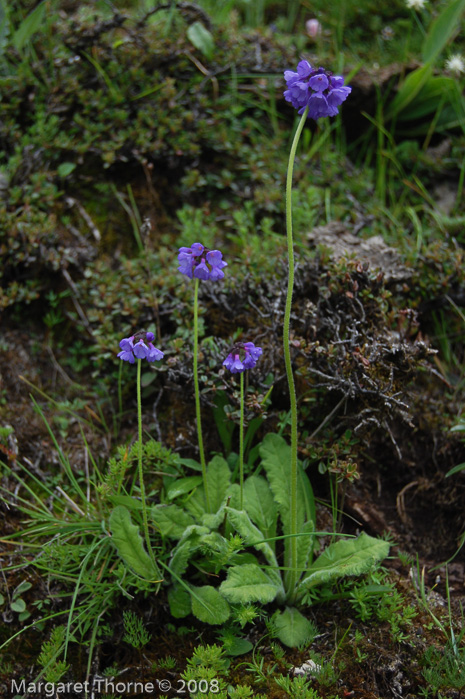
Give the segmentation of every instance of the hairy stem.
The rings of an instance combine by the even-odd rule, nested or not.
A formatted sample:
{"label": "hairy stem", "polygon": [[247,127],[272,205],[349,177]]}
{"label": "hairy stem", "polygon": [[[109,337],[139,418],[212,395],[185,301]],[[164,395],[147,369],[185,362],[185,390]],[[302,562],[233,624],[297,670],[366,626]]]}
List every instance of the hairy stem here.
{"label": "hairy stem", "polygon": [[308,106],[302,115],[293,139],[288,164],[286,186],[286,223],[288,254],[288,284],[284,317],[283,336],[283,347],[287,379],[289,388],[291,415],[291,453],[290,476],[291,487],[290,494],[290,560],[286,563],[289,570],[286,576],[286,587],[287,599],[293,600],[298,577],[297,566],[297,493],[298,481],[297,458],[297,401],[290,352],[290,321],[294,281],[294,259],[292,221],[292,186],[293,170],[297,147],[308,112]]}
{"label": "hairy stem", "polygon": [[239,438],[240,442],[239,445],[239,459],[240,481],[240,509],[243,510],[243,491],[244,471],[243,467],[244,447],[243,441],[244,433],[244,372],[240,372],[240,431]]}
{"label": "hairy stem", "polygon": [[143,453],[142,438],[142,411],[141,388],[141,365],[142,361],[139,357],[137,360],[137,401],[138,423],[138,461],[139,485],[141,496],[143,523],[146,544],[148,552],[153,561],[154,557],[150,541],[148,524],[148,520],[146,504],[146,498],[143,472],[142,457]]}
{"label": "hairy stem", "polygon": [[201,413],[198,372],[198,301],[199,279],[195,277],[194,284],[194,338],[193,361],[193,371],[195,398],[196,415],[198,442],[204,489],[206,509],[210,513],[210,504],[207,479],[207,473],[202,434]]}

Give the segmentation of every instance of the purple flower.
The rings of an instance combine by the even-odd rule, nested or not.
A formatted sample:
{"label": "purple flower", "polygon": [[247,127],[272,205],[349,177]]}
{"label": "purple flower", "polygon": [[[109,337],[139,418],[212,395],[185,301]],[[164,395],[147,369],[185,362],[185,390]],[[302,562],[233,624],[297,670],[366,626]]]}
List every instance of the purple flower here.
{"label": "purple flower", "polygon": [[190,278],[197,278],[205,280],[217,281],[224,278],[224,274],[222,270],[228,264],[222,260],[222,253],[218,250],[209,250],[199,243],[195,243],[190,247],[183,247],[179,248],[178,260],[180,264],[178,270]]}
{"label": "purple flower", "polygon": [[308,106],[308,117],[316,120],[321,117],[338,115],[338,108],[351,92],[352,88],[344,85],[344,79],[340,76],[333,76],[330,71],[326,71],[322,68],[315,69],[305,60],[301,60],[297,67],[297,72],[285,71],[284,76],[288,88],[284,93],[285,99],[293,105],[301,115]]}
{"label": "purple flower", "polygon": [[127,361],[132,364],[136,359],[146,359],[150,362],[157,361],[163,358],[164,354],[153,345],[154,333],[141,331],[137,333],[129,338],[124,338],[120,343],[121,352],[116,356],[124,361]]}
{"label": "purple flower", "polygon": [[[261,355],[263,351],[261,347],[257,347],[251,342],[244,343],[240,342],[234,345],[224,362],[223,365],[233,373],[241,373],[248,369],[253,368]],[[245,355],[241,360],[241,354]]]}

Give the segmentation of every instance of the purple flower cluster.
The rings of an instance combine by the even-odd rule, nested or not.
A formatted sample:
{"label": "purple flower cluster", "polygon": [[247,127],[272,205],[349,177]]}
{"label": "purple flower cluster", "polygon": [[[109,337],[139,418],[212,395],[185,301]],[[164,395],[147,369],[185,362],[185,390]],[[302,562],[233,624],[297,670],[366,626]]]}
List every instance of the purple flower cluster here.
{"label": "purple flower cluster", "polygon": [[340,76],[333,76],[331,72],[321,68],[315,69],[305,60],[301,60],[297,67],[297,72],[286,70],[284,76],[288,88],[284,93],[285,99],[297,109],[299,114],[303,113],[308,106],[308,117],[316,120],[321,117],[338,115],[338,108],[347,98],[353,88],[344,85],[344,78]]}
{"label": "purple flower cluster", "polygon": [[[253,368],[256,364],[263,351],[261,347],[257,347],[251,342],[242,343],[240,342],[235,344],[230,353],[222,364],[233,373],[241,373],[248,369]],[[241,350],[245,355],[241,361]]]}
{"label": "purple flower cluster", "polygon": [[216,281],[224,278],[224,274],[222,270],[228,264],[222,260],[222,253],[218,250],[209,250],[199,243],[195,243],[190,247],[183,247],[179,248],[178,260],[180,264],[179,271],[192,279],[194,277],[203,280],[207,280]]}
{"label": "purple flower cluster", "polygon": [[117,356],[124,361],[127,361],[132,364],[137,359],[146,359],[150,362],[157,361],[163,358],[164,354],[153,345],[154,333],[150,332],[140,332],[128,338],[121,339],[120,345],[121,351]]}

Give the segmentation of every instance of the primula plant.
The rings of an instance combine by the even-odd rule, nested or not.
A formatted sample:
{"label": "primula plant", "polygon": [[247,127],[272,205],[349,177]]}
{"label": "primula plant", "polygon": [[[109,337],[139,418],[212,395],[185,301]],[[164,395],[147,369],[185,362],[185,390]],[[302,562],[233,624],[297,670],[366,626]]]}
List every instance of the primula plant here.
{"label": "primula plant", "polygon": [[[155,575],[159,578],[160,574],[153,552],[149,532],[143,469],[142,414],[141,383],[141,367],[143,359],[152,362],[161,360],[164,356],[163,352],[156,348],[153,343],[155,336],[153,332],[141,331],[130,337],[122,339],[120,343],[121,352],[117,355],[122,361],[126,361],[133,365],[137,361],[137,400],[138,422],[138,464],[139,482],[145,539]],[[117,516],[129,526],[130,522],[130,513],[125,507],[119,506],[116,512],[112,514],[113,522]]]}
{"label": "primula plant", "polygon": [[[193,375],[199,452],[202,477],[187,475],[173,484],[167,474],[160,495],[160,503],[151,507],[151,519],[162,540],[169,562],[160,561],[165,580],[172,583],[168,595],[172,615],[178,618],[193,613],[199,620],[212,624],[222,624],[246,604],[275,602],[288,607],[274,616],[276,634],[287,646],[299,645],[309,636],[312,626],[297,608],[314,587],[346,575],[362,574],[387,555],[390,545],[367,536],[335,542],[319,553],[315,503],[310,482],[297,458],[297,402],[290,353],[290,321],[294,274],[291,201],[292,171],[298,142],[305,120],[335,115],[352,89],[343,85],[343,79],[320,68],[315,70],[305,61],[301,61],[296,74],[286,70],[287,89],[285,96],[302,115],[291,149],[286,190],[288,256],[289,272],[283,332],[284,354],[291,405],[291,446],[287,445],[282,436],[268,433],[259,447],[261,459],[259,470],[267,476],[253,475],[244,480],[244,373],[254,369],[264,350],[250,341],[236,341],[222,364],[232,375],[240,374],[239,480],[236,484],[229,462],[217,454],[207,463],[204,451],[200,409],[198,327],[199,284],[222,281],[227,264],[219,250],[210,250],[199,242],[179,249],[177,270],[194,282],[194,322]],[[110,519],[113,541],[121,557],[136,575],[147,581],[160,583],[159,568],[152,553],[143,481],[140,383],[141,360],[156,361],[164,354],[153,345],[154,334],[142,332],[121,341],[119,358],[138,365],[139,476],[146,551],[128,510],[121,504],[115,508]],[[223,570],[226,574],[219,587],[196,583],[209,573],[216,575]],[[197,571],[193,578],[185,577],[191,565]],[[178,542],[172,550],[166,547],[171,540]],[[285,566],[278,564],[282,552]]]}
{"label": "primula plant", "polygon": [[205,498],[207,510],[210,511],[210,500],[206,474],[206,464],[203,440],[201,417],[200,395],[198,375],[198,302],[199,280],[210,281],[218,281],[224,278],[223,268],[228,264],[222,260],[222,252],[218,250],[209,250],[198,242],[189,247],[180,247],[178,258],[180,264],[178,270],[189,278],[194,280],[194,336],[193,359],[193,374],[197,427],[198,445],[204,485]]}
{"label": "primula plant", "polygon": [[[244,476],[243,469],[244,447],[244,373],[247,369],[251,369],[255,366],[263,351],[261,347],[257,347],[251,342],[244,343],[240,342],[234,345],[223,364],[233,374],[240,373],[240,428],[239,464],[240,482],[240,509],[243,509],[243,484]],[[241,353],[246,356],[241,359]]]}
{"label": "primula plant", "polygon": [[286,563],[289,569],[289,583],[291,598],[294,593],[294,588],[297,582],[298,554],[297,536],[298,532],[298,507],[297,503],[298,475],[297,459],[298,443],[298,429],[297,402],[290,350],[290,323],[294,282],[294,249],[292,223],[292,183],[294,162],[299,141],[306,119],[310,117],[316,120],[321,117],[334,116],[338,113],[338,106],[347,98],[351,91],[351,87],[345,87],[343,78],[339,76],[333,77],[331,73],[321,68],[315,69],[305,60],[298,63],[297,72],[285,71],[284,75],[288,88],[284,93],[285,99],[291,103],[301,116],[291,147],[286,178],[286,222],[288,257],[288,280],[283,332],[283,348],[290,399],[291,419],[290,497],[290,533],[291,541]]}
{"label": "primula plant", "polygon": [[[366,535],[334,542],[315,558],[320,551],[318,537],[329,532],[315,532],[316,509],[311,484],[300,463],[298,464],[297,533],[292,537],[290,449],[283,438],[275,434],[267,434],[260,446],[260,470],[265,475],[252,475],[244,480],[242,503],[240,488],[232,479],[232,473],[225,459],[217,455],[208,463],[207,478],[212,495],[211,506],[214,514],[205,511],[203,486],[196,489],[187,482],[170,500],[152,508],[153,520],[163,539],[178,542],[172,550],[166,572],[173,582],[168,595],[171,611],[174,617],[180,618],[192,613],[206,623],[217,625],[236,615],[241,608],[256,603],[267,604],[274,602],[286,608],[273,616],[277,636],[285,645],[294,646],[304,643],[313,626],[298,609],[304,600],[308,603],[315,588],[349,575],[359,575],[369,570],[389,553],[389,543]],[[218,586],[193,584],[192,579],[199,577],[199,571],[215,576],[226,569],[226,579]],[[279,561],[282,551],[285,560],[289,560],[293,539],[297,544],[297,569],[280,566]]]}

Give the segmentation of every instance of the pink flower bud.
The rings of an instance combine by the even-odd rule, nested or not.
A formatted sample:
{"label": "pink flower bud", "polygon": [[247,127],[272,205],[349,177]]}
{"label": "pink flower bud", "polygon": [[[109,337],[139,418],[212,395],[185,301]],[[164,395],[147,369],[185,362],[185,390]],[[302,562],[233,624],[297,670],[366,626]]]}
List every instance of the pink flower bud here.
{"label": "pink flower bud", "polygon": [[320,22],[316,19],[309,19],[305,25],[307,34],[312,38],[316,38],[320,34],[322,30]]}

